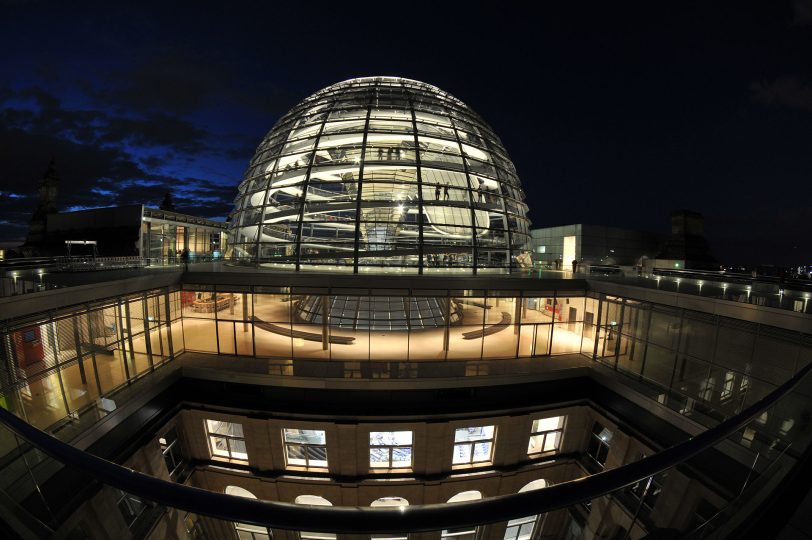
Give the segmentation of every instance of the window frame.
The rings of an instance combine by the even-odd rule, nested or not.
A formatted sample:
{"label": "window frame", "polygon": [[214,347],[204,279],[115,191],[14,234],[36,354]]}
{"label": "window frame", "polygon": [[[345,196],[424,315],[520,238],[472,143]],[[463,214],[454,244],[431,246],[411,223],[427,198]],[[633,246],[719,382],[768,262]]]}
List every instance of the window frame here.
{"label": "window frame", "polygon": [[[645,497],[641,497],[648,483],[648,477],[626,487],[624,491],[630,498],[635,507],[639,507],[648,514],[652,512],[658,500],[668,476],[668,470],[663,472],[656,474],[651,477],[651,482],[646,493]],[[644,452],[639,455],[638,461],[647,457]]]}
{"label": "window frame", "polygon": [[[567,415],[554,416],[539,418],[535,418],[531,423],[530,435],[528,439],[528,444],[527,455],[533,457],[539,457],[547,455],[553,455],[560,452],[561,445],[563,440],[563,435],[567,419]],[[533,424],[540,421],[552,419],[553,418],[560,418],[560,427],[550,430],[533,431]],[[559,438],[555,446],[552,450],[544,450],[549,434],[558,434]],[[543,436],[542,443],[539,447],[539,451],[531,451],[531,445],[534,437]]]}
{"label": "window frame", "polygon": [[[116,505],[129,530],[133,530],[133,527],[144,514],[150,506],[149,504],[142,499],[125,491],[115,488],[119,495],[117,498]],[[127,516],[122,509],[122,503],[124,503],[128,511]],[[135,507],[136,512],[131,511]]]}
{"label": "window frame", "polygon": [[[163,435],[158,440],[163,458],[166,465],[170,479],[177,482],[179,481],[177,477],[182,470],[185,464],[185,459],[182,446],[179,441],[179,437],[177,432],[177,428],[172,428]],[[169,441],[170,435],[174,435],[174,439]],[[172,466],[170,469],[170,461]]]}
{"label": "window frame", "polygon": [[[539,522],[546,514],[534,514],[536,515],[527,516],[511,520],[507,523],[503,540],[516,540],[523,538],[521,534],[523,528],[530,526],[529,534],[525,536],[528,538],[532,538],[536,531],[537,526]],[[509,532],[512,527],[516,527],[516,534],[512,536],[508,536]]]}
{"label": "window frame", "polygon": [[[204,423],[210,452],[212,457],[216,458],[243,461],[248,461],[248,455],[246,441],[243,426],[241,423],[212,419],[205,419]],[[238,436],[234,435],[217,433],[210,430],[210,422],[218,422],[222,424],[234,425],[239,426],[239,431],[242,432],[242,436]],[[235,452],[232,448],[232,441],[242,441],[245,451],[245,457],[234,456]],[[225,455],[222,453],[223,451],[216,448],[214,441],[215,438],[225,439],[226,445]]]}
{"label": "window frame", "polygon": [[720,403],[731,399],[733,396],[736,375],[734,371],[729,370],[725,373],[723,381],[722,388],[720,395]]}
{"label": "window frame", "polygon": [[192,512],[186,512],[183,516],[183,524],[189,540],[206,540],[206,535],[199,520],[199,516]]}
{"label": "window frame", "polygon": [[[237,534],[237,538],[243,539],[243,533],[249,534],[252,540],[273,540],[273,535],[270,529],[268,528],[258,526],[247,523],[239,522],[233,522],[234,530]],[[259,530],[255,530],[251,528],[261,529]]]}
{"label": "window frame", "polygon": [[[495,444],[497,432],[496,425],[492,424],[490,425],[461,427],[455,429],[452,459],[452,467],[458,467],[471,466],[481,464],[492,463],[495,450]],[[461,431],[468,431],[489,428],[491,428],[491,436],[472,440],[457,441],[457,433]],[[484,443],[489,444],[489,450],[486,458],[477,460],[474,459],[475,446]],[[457,461],[458,451],[459,447],[468,447],[468,461]]]}
{"label": "window frame", "polygon": [[[414,430],[399,430],[397,431],[369,431],[369,468],[375,470],[409,469],[413,466],[414,460]],[[410,444],[373,444],[372,438],[374,433],[410,433]],[[410,453],[408,466],[393,466],[393,454],[395,450],[401,448],[408,448]],[[388,449],[388,465],[384,466],[379,466],[373,465],[372,456],[373,449],[379,450],[384,449]]]}
{"label": "window frame", "polygon": [[[591,459],[593,464],[596,464],[601,470],[605,468],[606,461],[608,458],[611,447],[611,440],[614,435],[614,432],[599,422],[595,421],[590,435],[590,439],[588,444],[586,453]],[[605,440],[600,437],[600,435],[604,430],[608,431],[610,435],[609,439]],[[599,458],[602,449],[605,449],[605,454],[602,461]],[[593,444],[597,445],[595,450],[595,454],[592,453]]]}
{"label": "window frame", "polygon": [[[327,437],[326,430],[295,428],[283,428],[281,429],[286,467],[302,467],[312,469],[329,469],[329,459],[327,447]],[[288,431],[311,432],[321,432],[324,442],[323,444],[314,444],[302,442],[292,442],[287,439]],[[295,446],[302,447],[305,464],[290,463],[289,448]],[[324,452],[324,465],[312,465],[309,450],[311,448],[322,448]]]}

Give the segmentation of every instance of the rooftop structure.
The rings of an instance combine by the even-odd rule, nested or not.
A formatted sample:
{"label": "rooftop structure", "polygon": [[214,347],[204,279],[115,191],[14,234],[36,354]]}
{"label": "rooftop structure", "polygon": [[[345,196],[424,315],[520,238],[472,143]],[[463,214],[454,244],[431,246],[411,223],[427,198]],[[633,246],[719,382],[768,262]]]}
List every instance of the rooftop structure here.
{"label": "rooftop structure", "polygon": [[[23,249],[29,256],[97,255],[105,257],[122,256],[136,256],[150,259],[158,264],[176,260],[187,246],[193,255],[209,257],[225,248],[226,236],[226,223],[172,211],[162,210],[139,205],[128,205],[115,207],[96,208],[69,212],[53,212],[43,216],[36,240],[30,237]],[[93,241],[97,252],[66,249],[66,241]]]}
{"label": "rooftop structure", "polygon": [[302,101],[278,121],[259,146],[240,185],[230,228],[233,256],[294,268],[342,267],[356,272],[361,268],[382,267],[419,273],[439,268],[468,271],[509,269],[516,266],[515,259],[529,239],[527,209],[517,173],[498,137],[483,119],[458,99],[429,84],[396,77],[369,77],[348,80],[325,88]]}
{"label": "rooftop structure", "polygon": [[[233,257],[79,273],[52,261],[6,262],[0,318],[0,479],[0,524],[24,538],[292,540],[530,540],[547,539],[766,538],[764,532],[803,525],[803,509],[809,500],[812,323],[807,285],[688,271],[627,275],[544,268],[510,272],[528,239],[520,189],[494,135],[459,101],[428,85],[403,79],[373,78],[343,82],[310,96],[282,120],[263,143],[240,189],[231,230]],[[158,245],[159,260],[189,241],[183,228],[202,225],[172,212],[141,210],[137,227]],[[554,243],[564,251],[576,231],[559,230]],[[455,142],[457,149],[443,152],[434,141]],[[473,172],[487,162],[494,172]],[[476,275],[482,269],[505,275]]]}

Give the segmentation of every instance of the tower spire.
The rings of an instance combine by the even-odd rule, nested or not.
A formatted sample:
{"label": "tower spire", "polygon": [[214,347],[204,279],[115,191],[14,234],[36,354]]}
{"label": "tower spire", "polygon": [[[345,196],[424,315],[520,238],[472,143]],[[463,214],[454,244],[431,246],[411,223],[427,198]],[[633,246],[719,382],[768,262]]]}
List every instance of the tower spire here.
{"label": "tower spire", "polygon": [[58,192],[59,178],[56,172],[55,160],[52,156],[47,169],[38,188],[39,196],[39,201],[31,220],[41,220],[49,214],[57,212],[55,204]]}

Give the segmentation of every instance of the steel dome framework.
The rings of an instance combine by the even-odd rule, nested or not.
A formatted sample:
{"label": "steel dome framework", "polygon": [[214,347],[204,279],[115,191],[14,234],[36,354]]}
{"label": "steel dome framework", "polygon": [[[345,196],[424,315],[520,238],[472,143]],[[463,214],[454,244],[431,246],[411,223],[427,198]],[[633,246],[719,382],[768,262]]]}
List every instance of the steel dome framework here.
{"label": "steel dome framework", "polygon": [[299,268],[333,266],[355,270],[378,267],[415,271],[510,269],[528,240],[527,205],[514,167],[495,132],[463,102],[431,85],[402,78],[370,77],[339,82],[308,97],[281,118],[260,144],[239,187],[230,227],[232,255],[237,258]]}

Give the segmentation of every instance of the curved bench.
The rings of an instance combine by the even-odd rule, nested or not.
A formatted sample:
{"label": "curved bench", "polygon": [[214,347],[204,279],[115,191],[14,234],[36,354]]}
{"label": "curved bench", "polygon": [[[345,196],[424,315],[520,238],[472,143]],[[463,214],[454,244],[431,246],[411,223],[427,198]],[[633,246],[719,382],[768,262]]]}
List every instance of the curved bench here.
{"label": "curved bench", "polygon": [[477,339],[500,332],[510,326],[512,319],[511,315],[506,312],[502,312],[502,319],[497,323],[478,330],[462,333],[463,339]]}
{"label": "curved bench", "polygon": [[[309,341],[322,342],[324,337],[320,334],[296,330],[289,327],[284,327],[263,321],[256,317],[252,317],[255,327],[273,333],[290,337],[303,339]],[[351,344],[355,342],[355,337],[343,336],[335,336],[331,335],[329,338],[329,343],[340,344]]]}
{"label": "curved bench", "polygon": [[454,299],[458,304],[469,305],[486,309],[491,309],[492,306],[488,304],[471,300],[456,298]]}
{"label": "curved bench", "polygon": [[113,356],[114,352],[105,346],[87,342],[81,342],[80,345],[83,351]]}

